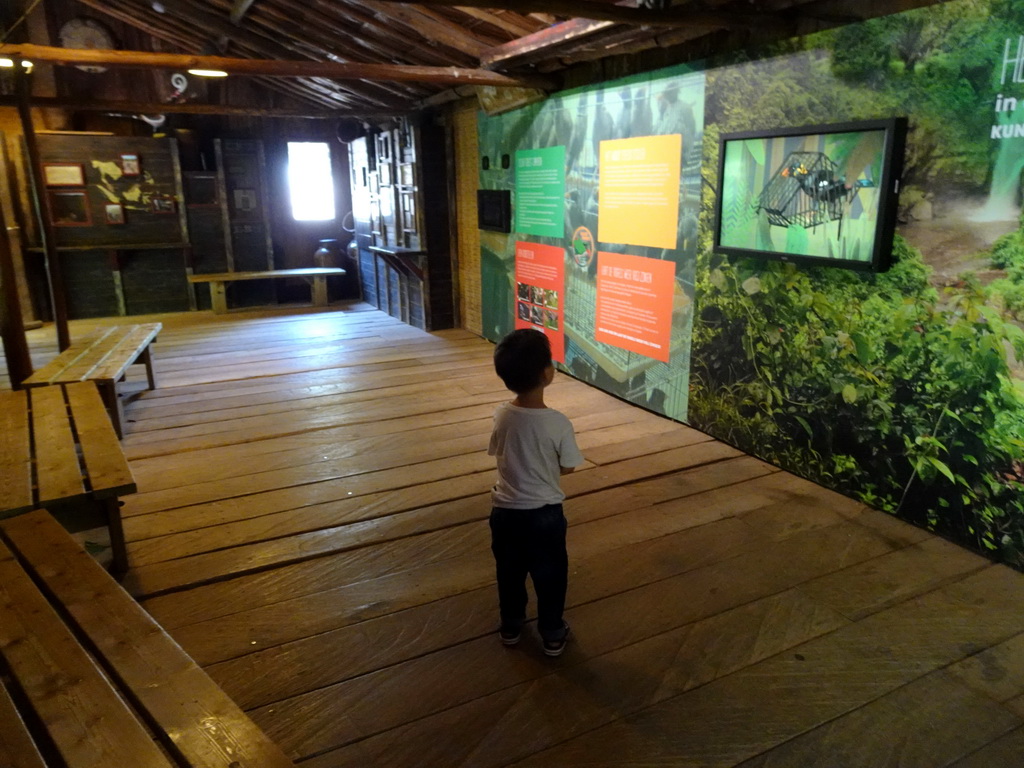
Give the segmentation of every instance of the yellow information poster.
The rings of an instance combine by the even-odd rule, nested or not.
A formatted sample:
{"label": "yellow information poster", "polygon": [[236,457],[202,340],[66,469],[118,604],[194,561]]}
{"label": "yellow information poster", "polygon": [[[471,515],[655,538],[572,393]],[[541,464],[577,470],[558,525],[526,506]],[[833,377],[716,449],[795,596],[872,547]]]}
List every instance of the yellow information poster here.
{"label": "yellow information poster", "polygon": [[600,141],[598,241],[602,242],[672,249],[676,249],[679,212],[679,188],[682,140],[681,134],[671,134]]}

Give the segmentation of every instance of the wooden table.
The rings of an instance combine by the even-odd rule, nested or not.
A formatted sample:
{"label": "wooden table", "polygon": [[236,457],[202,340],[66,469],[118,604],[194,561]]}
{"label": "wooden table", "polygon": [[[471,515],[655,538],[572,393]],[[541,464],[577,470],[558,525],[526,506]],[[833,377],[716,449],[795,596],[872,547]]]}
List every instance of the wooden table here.
{"label": "wooden table", "polygon": [[235,272],[189,275],[187,280],[191,283],[209,283],[212,309],[215,314],[227,313],[227,306],[225,289],[228,282],[296,277],[312,281],[312,302],[315,307],[328,306],[326,278],[330,276],[344,276],[347,270],[331,267],[312,268]]}
{"label": "wooden table", "polygon": [[135,481],[96,385],[91,381],[34,388],[29,390],[0,392],[0,434],[4,435],[0,448],[0,518],[10,517],[38,508],[58,510],[82,504],[100,508],[110,531],[114,573],[121,575],[127,570],[127,556],[118,499],[137,490]]}

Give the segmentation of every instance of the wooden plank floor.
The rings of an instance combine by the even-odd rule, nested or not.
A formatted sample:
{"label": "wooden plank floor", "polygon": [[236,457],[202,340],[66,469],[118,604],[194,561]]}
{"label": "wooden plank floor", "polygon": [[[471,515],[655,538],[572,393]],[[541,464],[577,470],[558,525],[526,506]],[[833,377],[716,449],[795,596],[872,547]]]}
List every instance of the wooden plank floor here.
{"label": "wooden plank floor", "polygon": [[[310,768],[502,766],[741,766],[745,768],[920,766],[1020,767],[1024,758],[1024,576],[776,469],[682,425],[651,415],[560,374],[547,400],[573,418],[587,464],[566,480],[571,565],[567,615],[575,635],[562,658],[545,658],[533,630],[512,650],[497,642],[495,589],[486,518],[494,464],[485,451],[493,408],[508,397],[490,366],[491,345],[462,330],[423,334],[361,304],[338,310],[161,315],[165,329],[153,351],[160,385],[128,406],[125,446],[140,488],[123,506],[132,564],[126,585],[185,648],[285,750]],[[53,354],[51,328],[30,333],[37,365]],[[114,320],[74,322],[78,332]]]}

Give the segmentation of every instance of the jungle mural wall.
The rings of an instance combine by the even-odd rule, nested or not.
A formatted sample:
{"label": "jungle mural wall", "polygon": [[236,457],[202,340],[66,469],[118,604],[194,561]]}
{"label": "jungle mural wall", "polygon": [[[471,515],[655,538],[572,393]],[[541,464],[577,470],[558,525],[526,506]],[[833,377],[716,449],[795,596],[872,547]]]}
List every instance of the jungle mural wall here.
{"label": "jungle mural wall", "polygon": [[[674,302],[671,359],[684,359],[688,396],[667,401],[645,376],[643,382],[605,380],[598,356],[565,357],[569,372],[640,404],[686,422],[761,458],[1017,567],[1024,568],[1024,233],[1020,220],[1024,164],[1024,4],[1010,0],[957,0],[941,5],[844,27],[731,59],[708,62],[700,81],[704,103],[690,108],[703,118],[699,185],[699,212],[681,204],[677,229],[682,246],[659,253],[597,238],[594,250],[673,259],[683,301]],[[906,116],[909,122],[893,267],[880,275],[721,255],[711,247],[721,133]],[[515,322],[515,245],[493,243],[483,251],[484,305],[491,304],[489,332],[495,338]],[[501,138],[491,134],[498,118],[480,118],[481,155],[518,143],[545,104],[502,117]],[[565,211],[579,202],[567,177]],[[533,138],[535,149],[562,143],[553,139]],[[572,233],[558,243],[572,259]],[[602,88],[605,101],[615,94],[616,83]],[[616,135],[647,136],[644,128]],[[521,233],[499,236],[515,242]]]}

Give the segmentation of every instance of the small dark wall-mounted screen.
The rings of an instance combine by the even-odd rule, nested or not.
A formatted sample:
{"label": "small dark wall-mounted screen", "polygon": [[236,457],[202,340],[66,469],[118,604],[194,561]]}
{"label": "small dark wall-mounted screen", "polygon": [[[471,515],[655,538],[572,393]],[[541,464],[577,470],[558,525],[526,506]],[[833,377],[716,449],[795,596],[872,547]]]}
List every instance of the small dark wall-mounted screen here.
{"label": "small dark wall-mounted screen", "polygon": [[511,232],[511,194],[509,190],[477,190],[478,218],[478,229],[507,233]]}

